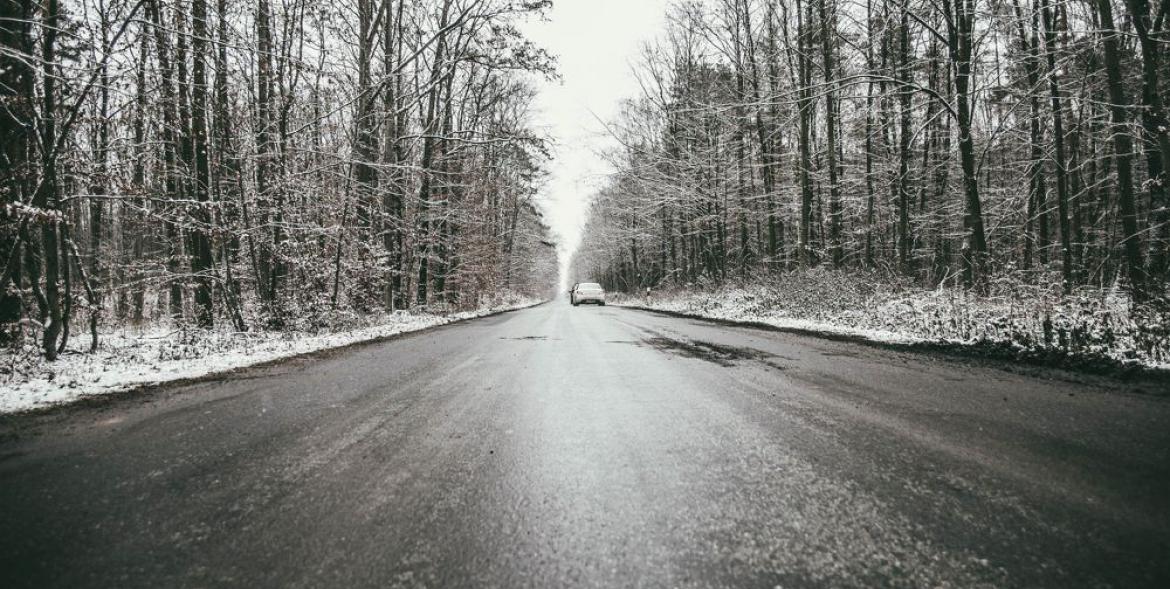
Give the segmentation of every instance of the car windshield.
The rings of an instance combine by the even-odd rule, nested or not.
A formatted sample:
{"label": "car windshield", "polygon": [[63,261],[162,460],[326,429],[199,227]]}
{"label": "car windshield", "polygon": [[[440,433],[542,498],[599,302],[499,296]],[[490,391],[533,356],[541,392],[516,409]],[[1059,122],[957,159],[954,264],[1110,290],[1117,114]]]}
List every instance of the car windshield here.
{"label": "car windshield", "polygon": [[602,288],[599,284],[595,283],[583,283],[578,286],[578,290],[602,290]]}

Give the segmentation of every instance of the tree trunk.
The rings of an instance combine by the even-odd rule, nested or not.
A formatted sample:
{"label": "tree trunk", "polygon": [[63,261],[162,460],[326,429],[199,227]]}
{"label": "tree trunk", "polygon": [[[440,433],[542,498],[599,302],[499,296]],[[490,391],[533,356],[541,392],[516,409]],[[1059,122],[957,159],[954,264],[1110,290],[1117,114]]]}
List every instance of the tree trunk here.
{"label": "tree trunk", "polygon": [[1123,254],[1131,291],[1136,302],[1144,302],[1147,294],[1141,239],[1138,223],[1132,174],[1132,138],[1128,129],[1127,111],[1130,105],[1122,75],[1122,59],[1118,29],[1114,25],[1111,0],[1097,0],[1097,8],[1101,23],[1104,59],[1110,103],[1109,108],[1112,127],[1111,133],[1117,170],[1118,208],[1121,221]]}
{"label": "tree trunk", "polygon": [[196,324],[204,328],[211,328],[214,322],[214,314],[212,293],[213,277],[213,263],[209,233],[212,229],[212,217],[210,213],[210,171],[207,128],[207,96],[206,59],[208,51],[207,0],[192,0],[192,79],[191,114],[191,142],[194,161],[193,196],[197,203],[193,217],[193,227],[190,232],[192,249],[190,253],[192,273],[195,281],[194,303]]}
{"label": "tree trunk", "polygon": [[[805,269],[813,264],[810,248],[810,233],[812,221],[812,206],[813,194],[810,175],[812,164],[810,143],[811,139],[812,100],[810,52],[811,44],[807,23],[812,19],[805,16],[799,0],[797,0],[797,55],[799,83],[798,96],[799,122],[799,174],[801,195],[799,212],[800,216],[798,254],[798,263]],[[811,16],[811,8],[807,11]]]}
{"label": "tree trunk", "polygon": [[964,281],[969,286],[980,284],[987,250],[981,203],[976,174],[975,149],[971,121],[973,105],[970,92],[973,44],[974,0],[944,0],[944,5],[952,17],[948,21],[948,45],[954,69],[954,80],[959,140],[960,163],[963,174],[964,196],[964,240],[962,248],[964,263]]}
{"label": "tree trunk", "polygon": [[1066,295],[1071,292],[1074,280],[1074,269],[1072,253],[1072,233],[1070,227],[1068,175],[1066,161],[1063,110],[1055,60],[1056,44],[1055,20],[1050,13],[1048,0],[1040,0],[1044,29],[1044,44],[1047,63],[1047,73],[1053,123],[1055,170],[1057,183],[1058,222],[1061,234],[1062,281]]}
{"label": "tree trunk", "polygon": [[384,4],[383,49],[383,70],[390,79],[384,80],[385,88],[383,102],[385,133],[383,144],[383,160],[390,166],[388,183],[384,190],[383,211],[386,220],[383,239],[388,258],[388,282],[385,305],[391,310],[405,308],[409,302],[403,290],[404,256],[404,231],[405,223],[403,175],[400,166],[404,160],[398,112],[401,76],[393,71],[398,64],[402,38],[401,25],[404,2],[387,0]]}
{"label": "tree trunk", "polygon": [[[1161,31],[1161,40],[1154,37],[1160,33],[1154,29],[1148,0],[1126,0],[1137,37],[1142,58],[1142,114],[1143,144],[1147,157],[1148,183],[1152,213],[1150,223],[1156,228],[1151,255],[1150,274],[1151,284],[1160,284],[1163,291],[1170,274],[1170,176],[1170,120],[1167,116],[1160,88],[1161,57],[1166,50],[1165,27]],[[1163,0],[1161,19],[1165,17],[1168,0]]]}
{"label": "tree trunk", "polygon": [[821,45],[825,84],[826,132],[826,157],[829,176],[830,255],[834,268],[840,268],[843,262],[843,248],[841,232],[842,218],[842,209],[838,175],[837,138],[837,117],[836,92],[834,87],[836,75],[833,42],[837,37],[835,7],[828,7],[829,0],[818,0],[821,20]]}
{"label": "tree trunk", "polygon": [[[149,0],[147,7],[152,23],[161,83],[163,122],[162,138],[165,185],[166,196],[171,199],[179,199],[182,195],[177,159],[178,148],[175,81],[166,33],[169,28],[164,22],[159,0]],[[182,320],[182,286],[176,277],[178,273],[178,261],[181,251],[178,228],[168,216],[164,224],[167,253],[165,263],[168,274],[168,310],[171,317],[176,320]]]}
{"label": "tree trunk", "polygon": [[57,0],[45,0],[42,33],[42,60],[43,88],[41,120],[41,162],[42,176],[38,193],[33,204],[55,216],[41,221],[41,244],[45,275],[44,296],[47,314],[42,336],[42,348],[47,360],[56,360],[58,353],[58,339],[63,329],[59,287],[60,273],[58,219],[54,214],[58,211],[58,182],[55,147],[57,141],[56,126],[56,81],[59,74],[56,70],[56,40],[59,24],[59,8]]}
{"label": "tree trunk", "polygon": [[[21,260],[28,246],[27,237],[28,220],[12,213],[8,205],[27,202],[31,199],[35,178],[34,163],[36,159],[35,118],[35,74],[29,61],[15,56],[33,54],[34,46],[31,31],[33,6],[31,0],[0,0],[0,72],[0,100],[5,105],[0,110],[0,257],[3,267],[0,276],[0,345],[12,344],[19,337],[22,303],[18,292],[22,276]],[[39,274],[32,274],[26,266],[27,279],[34,282],[40,279]]]}
{"label": "tree trunk", "polygon": [[913,130],[911,126],[912,89],[910,31],[907,9],[902,8],[898,31],[898,69],[899,129],[898,150],[897,203],[898,216],[896,233],[898,266],[901,272],[908,275],[912,273],[910,254],[912,239],[910,225],[910,176],[909,165],[912,154],[911,143]]}
{"label": "tree trunk", "polygon": [[418,212],[419,226],[417,239],[418,245],[419,266],[417,288],[417,302],[421,305],[427,305],[430,279],[429,270],[429,263],[433,245],[431,235],[430,203],[432,188],[432,168],[435,156],[435,140],[433,136],[436,129],[438,103],[441,92],[440,84],[446,43],[446,35],[443,31],[447,28],[451,0],[444,0],[440,21],[440,30],[430,74],[427,104],[423,127],[424,136],[420,166],[421,180],[418,195]]}
{"label": "tree trunk", "polygon": [[[263,226],[268,215],[266,208],[272,200],[271,174],[273,154],[272,137],[273,111],[273,54],[272,17],[269,0],[258,0],[256,21],[257,35],[257,65],[256,82],[257,86],[256,123],[256,188],[258,224]],[[273,242],[269,247],[259,247],[263,243],[255,233],[250,232],[248,237],[253,259],[257,292],[268,313],[270,323],[281,324],[279,307],[276,303],[279,285],[274,270],[278,254],[276,247],[279,243],[279,235],[274,235]],[[246,205],[242,209],[242,213],[247,217]]]}

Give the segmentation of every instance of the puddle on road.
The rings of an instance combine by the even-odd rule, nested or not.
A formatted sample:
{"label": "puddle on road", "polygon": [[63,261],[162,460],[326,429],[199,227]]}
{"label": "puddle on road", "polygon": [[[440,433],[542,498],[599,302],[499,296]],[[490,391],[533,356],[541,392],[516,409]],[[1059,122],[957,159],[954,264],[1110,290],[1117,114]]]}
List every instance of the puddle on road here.
{"label": "puddle on road", "polygon": [[514,337],[500,337],[499,339],[505,340],[520,341],[559,341],[559,338],[551,338],[548,336],[540,336],[530,335],[532,336]]}
{"label": "puddle on road", "polygon": [[[775,355],[761,350],[747,347],[729,346],[701,340],[678,340],[660,336],[655,336],[643,340],[636,345],[648,345],[657,350],[691,358],[699,359],[717,364],[724,367],[730,367],[735,366],[744,361],[756,361],[778,370],[786,369],[774,361]],[[613,342],[617,343],[635,343],[633,342]]]}

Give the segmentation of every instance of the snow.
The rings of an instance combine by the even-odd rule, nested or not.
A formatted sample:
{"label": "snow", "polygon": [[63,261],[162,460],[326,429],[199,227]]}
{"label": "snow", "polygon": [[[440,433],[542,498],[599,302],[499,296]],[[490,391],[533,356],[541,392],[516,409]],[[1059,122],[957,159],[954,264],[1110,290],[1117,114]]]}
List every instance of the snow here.
{"label": "snow", "polygon": [[721,286],[682,285],[645,296],[617,296],[610,299],[613,304],[640,307],[728,321],[770,325],[778,328],[853,337],[888,344],[938,343],[968,346],[990,346],[1012,351],[1013,355],[1039,355],[1052,358],[1093,359],[1159,370],[1170,370],[1170,322],[1159,312],[1133,313],[1128,298],[1113,290],[1085,290],[1068,296],[1014,285],[981,296],[959,288],[927,289],[884,283],[871,277],[851,277],[839,272],[817,270],[787,275],[782,279]]}
{"label": "snow", "polygon": [[[99,351],[92,353],[68,350],[54,362],[45,362],[33,343],[5,358],[0,370],[0,414],[31,410],[70,402],[86,397],[130,390],[146,386],[199,377],[304,354],[382,338],[503,311],[527,307],[542,302],[536,299],[522,298],[477,310],[443,315],[399,312],[368,319],[366,326],[333,332],[313,334],[301,332],[277,331],[235,332],[223,330],[201,331],[157,327],[109,330],[101,334]],[[88,333],[73,334],[73,346],[89,346]]]}
{"label": "snow", "polygon": [[781,316],[753,314],[742,306],[733,303],[722,305],[695,305],[695,300],[686,298],[653,296],[649,298],[625,298],[614,304],[621,306],[665,311],[714,319],[744,323],[756,323],[784,329],[843,336],[855,337],[881,343],[900,344],[910,344],[928,341],[927,339],[899,332],[881,329],[864,329],[820,321]]}

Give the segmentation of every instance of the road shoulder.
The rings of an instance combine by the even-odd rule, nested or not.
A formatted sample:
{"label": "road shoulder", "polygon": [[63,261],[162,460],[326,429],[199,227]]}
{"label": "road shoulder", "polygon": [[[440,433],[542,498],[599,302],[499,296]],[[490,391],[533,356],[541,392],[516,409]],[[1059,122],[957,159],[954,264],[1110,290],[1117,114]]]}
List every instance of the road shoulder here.
{"label": "road shoulder", "polygon": [[1135,393],[1170,398],[1170,371],[1133,364],[1126,364],[1099,358],[1089,358],[1050,353],[1030,353],[1001,345],[989,344],[872,337],[846,330],[833,330],[779,325],[762,321],[736,320],[658,308],[632,303],[617,303],[615,307],[656,314],[663,316],[696,320],[727,327],[752,329],[852,344],[889,351],[932,356],[938,358],[1002,370],[1017,375],[1105,387]]}

